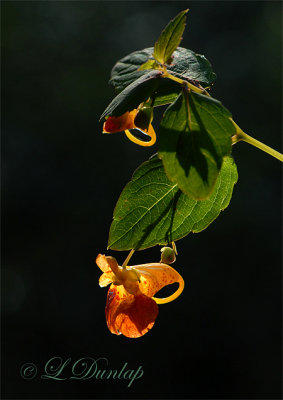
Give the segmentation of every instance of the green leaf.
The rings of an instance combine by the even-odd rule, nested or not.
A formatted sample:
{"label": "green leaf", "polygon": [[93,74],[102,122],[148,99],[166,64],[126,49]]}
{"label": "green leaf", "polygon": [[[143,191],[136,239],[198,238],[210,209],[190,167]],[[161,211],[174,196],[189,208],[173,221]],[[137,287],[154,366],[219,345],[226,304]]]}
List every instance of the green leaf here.
{"label": "green leaf", "polygon": [[115,250],[129,250],[133,248],[139,250],[158,245],[164,245],[182,238],[191,232],[199,232],[205,229],[229,204],[232,194],[234,185],[238,178],[236,165],[231,157],[225,157],[213,194],[206,200],[202,201],[194,200],[183,193],[178,187],[167,178],[161,160],[156,156],[142,164],[135,172],[131,180],[124,189],[116,205],[109,236],[108,248]]}
{"label": "green leaf", "polygon": [[101,116],[100,120],[106,116],[120,116],[126,112],[132,110],[136,108],[143,102],[147,100],[153,93],[156,89],[159,83],[159,79],[162,73],[161,71],[153,70],[142,76],[128,86],[120,93],[115,97],[105,110]]}
{"label": "green leaf", "polygon": [[154,107],[169,104],[175,101],[176,99],[179,95],[182,89],[180,84],[166,78],[162,78],[157,89],[155,94]]}
{"label": "green leaf", "polygon": [[161,64],[171,64],[172,59],[171,57],[173,53],[181,42],[183,32],[185,28],[186,16],[188,9],[181,12],[172,20],[169,23],[166,27],[162,32],[154,47],[153,57]]}
{"label": "green leaf", "polygon": [[195,199],[205,199],[210,195],[213,189],[222,164],[223,157],[231,153],[231,137],[235,132],[235,128],[231,120],[231,115],[228,110],[223,107],[221,103],[211,97],[195,93],[190,93],[185,90],[173,104],[168,107],[161,122],[159,130],[159,155],[162,160],[167,175],[172,182],[177,184],[182,191]]}
{"label": "green leaf", "polygon": [[[173,54],[174,59],[173,64],[167,67],[167,72],[182,79],[193,80],[197,81],[203,86],[207,87],[209,85],[215,80],[216,76],[212,69],[211,65],[207,59],[202,55],[197,54],[190,50],[180,47],[179,46]],[[116,63],[111,72],[111,78],[109,83],[118,90],[122,90],[137,79],[147,73],[147,71],[138,71],[139,67],[146,62],[152,55],[153,49],[152,47],[131,53]],[[155,103],[157,105],[167,104],[174,101],[180,92],[180,85],[168,79],[164,79],[163,88],[166,88],[166,102],[162,102],[161,86],[158,87]]]}

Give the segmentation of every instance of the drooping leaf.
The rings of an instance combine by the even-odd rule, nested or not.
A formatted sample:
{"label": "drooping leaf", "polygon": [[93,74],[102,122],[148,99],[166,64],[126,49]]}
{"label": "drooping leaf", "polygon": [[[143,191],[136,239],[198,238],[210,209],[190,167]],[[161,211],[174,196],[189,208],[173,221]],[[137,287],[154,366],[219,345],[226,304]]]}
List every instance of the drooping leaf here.
{"label": "drooping leaf", "polygon": [[[198,81],[203,86],[208,86],[215,80],[216,76],[212,69],[211,65],[207,59],[202,55],[197,54],[190,50],[180,47],[179,46],[173,54],[173,63],[167,67],[167,71],[171,74],[183,79]],[[108,82],[118,90],[122,90],[137,79],[149,72],[146,70],[138,71],[139,67],[145,63],[151,56],[153,51],[152,47],[131,53],[116,63],[111,72],[111,80]],[[155,102],[155,105],[160,105],[169,103],[174,101],[180,92],[179,85],[168,79],[162,79],[162,85],[164,86],[159,85]],[[166,102],[162,103],[162,90],[166,90]]]}
{"label": "drooping leaf", "polygon": [[114,250],[129,250],[133,248],[139,250],[158,245],[164,245],[182,238],[191,232],[199,232],[205,229],[229,204],[232,194],[234,185],[237,181],[237,169],[232,157],[225,157],[213,192],[207,200],[194,200],[183,193],[178,187],[167,178],[161,160],[156,156],[142,164],[135,172],[131,180],[124,189],[115,207],[113,221],[110,230],[108,247]]}
{"label": "drooping leaf", "polygon": [[161,64],[171,64],[171,57],[173,53],[179,45],[181,41],[183,32],[185,28],[186,16],[188,9],[181,12],[172,20],[168,24],[162,32],[154,47],[153,57]]}
{"label": "drooping leaf", "polygon": [[159,83],[160,78],[162,71],[152,70],[135,81],[128,86],[120,93],[115,97],[105,110],[101,116],[100,120],[106,116],[120,116],[126,112],[134,109],[138,107],[140,103],[146,101],[155,91]]}
{"label": "drooping leaf", "polygon": [[195,93],[190,93],[184,90],[173,104],[168,107],[161,122],[159,130],[159,155],[162,160],[166,174],[173,183],[177,183],[179,188],[185,193],[195,199],[205,199],[210,195],[214,187],[216,180],[221,168],[223,157],[231,153],[231,137],[235,132],[235,128],[230,119],[231,115],[228,110],[223,107],[221,103],[211,97]]}

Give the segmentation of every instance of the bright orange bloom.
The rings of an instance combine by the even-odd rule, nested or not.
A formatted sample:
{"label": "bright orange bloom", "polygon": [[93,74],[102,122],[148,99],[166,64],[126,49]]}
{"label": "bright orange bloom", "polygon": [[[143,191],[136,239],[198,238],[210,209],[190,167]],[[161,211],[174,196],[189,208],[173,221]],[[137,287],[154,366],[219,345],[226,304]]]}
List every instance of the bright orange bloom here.
{"label": "bright orange bloom", "polygon": [[[161,263],[154,263],[123,267],[119,266],[115,258],[99,254],[96,259],[96,263],[103,272],[99,280],[99,286],[104,287],[111,283],[107,296],[107,301],[105,310],[107,324],[110,332],[117,335],[122,334],[133,339],[142,336],[150,330],[154,324],[158,314],[158,308],[157,304],[162,304],[170,302],[177,298],[182,292],[184,287],[184,283],[183,279],[178,272],[168,265]],[[166,298],[158,298],[152,297],[165,286],[176,282],[180,284],[176,292]]]}
{"label": "bright orange bloom", "polygon": [[[140,122],[138,117],[143,109],[139,110],[140,109],[134,109],[133,111],[127,112],[122,115],[117,117],[109,116],[104,123],[103,128],[103,133],[114,133],[118,132],[125,131],[126,136],[133,142],[142,146],[152,146],[156,141],[156,135],[150,119],[148,122],[147,127],[141,126]],[[137,138],[131,134],[130,129],[137,129],[141,131],[147,135],[150,136],[151,140],[147,142],[141,140]],[[145,110],[149,107],[144,107]]]}

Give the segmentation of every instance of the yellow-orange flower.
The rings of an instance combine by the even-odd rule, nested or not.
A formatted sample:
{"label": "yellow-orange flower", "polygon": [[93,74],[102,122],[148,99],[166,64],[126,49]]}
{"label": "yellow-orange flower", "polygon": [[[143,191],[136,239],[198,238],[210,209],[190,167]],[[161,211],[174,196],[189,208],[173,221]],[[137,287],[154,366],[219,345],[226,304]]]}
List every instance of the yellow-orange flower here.
{"label": "yellow-orange flower", "polygon": [[[152,117],[148,119],[148,123],[143,124],[140,117],[145,110],[149,110],[151,108],[146,106],[139,109],[135,109],[122,115],[117,117],[109,116],[104,123],[103,128],[103,133],[114,133],[118,132],[125,131],[126,136],[133,142],[139,145],[144,146],[152,146],[156,141],[156,135],[153,127],[151,123]],[[151,140],[149,141],[143,141],[135,137],[130,131],[130,129],[137,129],[150,136]]]}
{"label": "yellow-orange flower", "polygon": [[[184,283],[183,279],[179,273],[167,264],[159,263],[154,263],[123,267],[119,266],[115,258],[99,254],[96,259],[96,263],[103,272],[99,280],[99,286],[104,287],[111,283],[107,296],[107,301],[105,311],[107,324],[110,332],[117,335],[122,334],[133,339],[142,336],[150,330],[154,324],[158,314],[158,308],[157,304],[162,304],[170,302],[177,298],[182,292],[184,287]],[[157,298],[153,297],[157,292],[165,286],[176,282],[180,284],[176,292],[166,298]]]}

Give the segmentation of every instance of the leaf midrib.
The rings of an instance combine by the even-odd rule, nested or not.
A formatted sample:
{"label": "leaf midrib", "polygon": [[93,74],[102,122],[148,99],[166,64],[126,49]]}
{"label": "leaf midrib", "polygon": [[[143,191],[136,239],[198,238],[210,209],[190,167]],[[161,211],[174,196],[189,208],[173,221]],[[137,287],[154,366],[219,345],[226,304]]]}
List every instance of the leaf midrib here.
{"label": "leaf midrib", "polygon": [[[126,232],[115,241],[108,246],[111,247],[121,240],[125,235],[127,235],[130,230],[134,228],[147,213],[150,212],[153,207],[154,207],[161,201],[171,192],[177,187],[177,184],[175,184],[175,185],[171,187],[171,189],[167,192],[160,198],[149,208],[147,210],[135,223],[135,224],[130,227]],[[115,218],[114,219],[115,221]]]}
{"label": "leaf midrib", "polygon": [[[173,35],[179,26],[180,22],[182,23],[183,21],[182,22],[183,15],[182,17],[177,24],[173,30],[168,41],[167,40],[167,44],[164,51],[163,57],[164,63],[168,60],[165,59],[165,55],[167,52],[168,47],[169,49],[169,45],[171,41],[171,39]],[[173,54],[174,50],[173,51],[167,58],[168,58]],[[175,46],[175,51],[176,49],[177,48],[179,43],[180,43],[180,39],[179,42],[176,47]]]}

